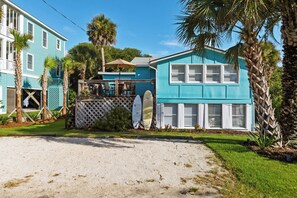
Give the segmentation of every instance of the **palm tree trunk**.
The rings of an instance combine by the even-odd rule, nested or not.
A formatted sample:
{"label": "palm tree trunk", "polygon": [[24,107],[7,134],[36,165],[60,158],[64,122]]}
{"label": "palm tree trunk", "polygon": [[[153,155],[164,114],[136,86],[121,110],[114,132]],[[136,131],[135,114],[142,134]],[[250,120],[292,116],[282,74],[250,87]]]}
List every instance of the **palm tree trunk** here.
{"label": "palm tree trunk", "polygon": [[22,69],[20,53],[18,51],[16,54],[15,77],[15,81],[16,91],[16,103],[17,123],[22,123]]}
{"label": "palm tree trunk", "polygon": [[63,83],[63,106],[62,115],[66,115],[67,111],[67,100],[68,84],[68,70],[66,69],[64,70]]}
{"label": "palm tree trunk", "polygon": [[82,65],[81,73],[80,71],[81,80],[85,80],[86,72],[86,65],[84,62]]}
{"label": "palm tree trunk", "polygon": [[285,141],[293,138],[297,138],[297,14],[297,2],[284,0],[282,3],[282,29],[281,29],[283,41],[283,49],[284,53],[283,60],[283,71],[282,82],[283,92],[282,99],[281,118],[282,122],[281,123],[282,130]]}
{"label": "palm tree trunk", "polygon": [[47,98],[47,92],[46,94],[47,90],[47,70],[45,67],[44,70],[42,80],[42,98],[43,114],[43,120],[44,122],[47,118],[47,102],[46,104]]}
{"label": "palm tree trunk", "polygon": [[255,33],[247,31],[243,36],[245,41],[244,52],[246,59],[248,70],[248,74],[251,86],[252,86],[255,106],[255,110],[259,126],[256,130],[261,133],[267,132],[270,134],[275,134],[279,137],[281,137],[279,124],[278,124],[274,115],[274,110],[272,106],[272,102],[271,97],[269,91],[269,86],[266,78],[263,71],[264,71],[262,56],[262,50]]}
{"label": "palm tree trunk", "polygon": [[104,48],[105,47],[101,46],[101,51],[102,65],[102,72],[105,72],[105,59],[104,52]]}

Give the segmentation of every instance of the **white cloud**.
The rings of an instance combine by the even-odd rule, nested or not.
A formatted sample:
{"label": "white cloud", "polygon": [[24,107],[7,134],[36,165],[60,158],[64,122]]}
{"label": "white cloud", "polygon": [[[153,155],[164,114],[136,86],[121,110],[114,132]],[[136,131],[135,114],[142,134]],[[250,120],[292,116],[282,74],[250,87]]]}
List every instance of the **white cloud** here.
{"label": "white cloud", "polygon": [[183,47],[178,41],[174,39],[175,40],[169,40],[163,41],[162,40],[160,44],[165,46],[172,47],[176,47],[183,48]]}

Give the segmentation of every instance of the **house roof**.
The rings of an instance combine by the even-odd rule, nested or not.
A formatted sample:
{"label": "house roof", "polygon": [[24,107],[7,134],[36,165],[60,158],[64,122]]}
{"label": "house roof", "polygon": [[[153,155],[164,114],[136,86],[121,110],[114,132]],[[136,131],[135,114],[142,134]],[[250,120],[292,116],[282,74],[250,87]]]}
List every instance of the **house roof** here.
{"label": "house roof", "polygon": [[[153,65],[161,61],[167,60],[172,58],[186,54],[191,53],[195,50],[193,49],[189,49],[191,50],[188,50],[181,52],[170,55],[156,59],[150,61],[149,64],[153,64]],[[221,49],[208,46],[205,46],[205,49],[210,49],[208,50],[216,51],[216,52],[225,54],[226,52],[226,51]],[[244,59],[243,57],[239,57],[239,58]]]}
{"label": "house roof", "polygon": [[40,25],[44,27],[51,32],[58,36],[66,41],[68,40],[67,38],[53,29],[42,22],[24,10],[16,5],[10,1],[6,0],[4,0],[4,4],[5,3],[10,6],[17,10],[28,17],[32,20],[39,24]]}
{"label": "house roof", "polygon": [[130,62],[136,65],[137,66],[148,66],[150,61],[154,60],[157,58],[149,57],[136,57]]}

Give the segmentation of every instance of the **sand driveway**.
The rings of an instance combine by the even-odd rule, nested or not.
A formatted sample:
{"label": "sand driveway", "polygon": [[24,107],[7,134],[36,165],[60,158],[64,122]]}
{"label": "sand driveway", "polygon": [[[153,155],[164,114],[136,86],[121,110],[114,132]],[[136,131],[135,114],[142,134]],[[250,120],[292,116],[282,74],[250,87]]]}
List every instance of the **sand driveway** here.
{"label": "sand driveway", "polygon": [[[223,176],[229,174],[222,167],[210,149],[198,142],[190,140],[130,139],[105,139],[83,138],[63,138],[45,137],[35,138],[25,137],[19,138],[5,137],[0,139],[0,197],[72,197],[191,197],[195,196],[206,197],[217,197],[224,181],[222,180]],[[212,182],[217,180],[222,182]]]}

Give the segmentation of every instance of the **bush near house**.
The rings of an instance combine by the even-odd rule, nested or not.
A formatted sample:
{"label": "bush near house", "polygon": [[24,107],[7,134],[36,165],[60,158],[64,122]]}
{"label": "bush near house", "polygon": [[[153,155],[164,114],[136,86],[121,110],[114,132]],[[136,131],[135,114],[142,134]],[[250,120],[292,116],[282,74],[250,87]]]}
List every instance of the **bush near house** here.
{"label": "bush near house", "polygon": [[131,114],[128,110],[123,107],[116,107],[109,112],[102,118],[100,118],[96,121],[95,126],[96,129],[110,131],[123,131],[132,127],[131,122]]}

